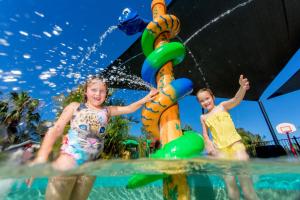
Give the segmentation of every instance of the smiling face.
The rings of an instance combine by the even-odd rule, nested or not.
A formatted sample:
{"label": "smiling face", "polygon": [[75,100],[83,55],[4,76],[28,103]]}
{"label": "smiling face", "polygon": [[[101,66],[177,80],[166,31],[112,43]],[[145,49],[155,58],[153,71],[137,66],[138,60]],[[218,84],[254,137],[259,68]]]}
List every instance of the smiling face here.
{"label": "smiling face", "polygon": [[203,108],[209,111],[210,111],[215,107],[214,98],[213,94],[209,91],[207,90],[203,90],[205,91],[199,91],[197,94],[197,98],[202,107]]}
{"label": "smiling face", "polygon": [[94,107],[98,107],[102,105],[105,102],[107,94],[107,87],[105,83],[100,79],[96,78],[94,79],[93,79],[87,83],[85,95],[86,95],[86,102],[90,105]]}

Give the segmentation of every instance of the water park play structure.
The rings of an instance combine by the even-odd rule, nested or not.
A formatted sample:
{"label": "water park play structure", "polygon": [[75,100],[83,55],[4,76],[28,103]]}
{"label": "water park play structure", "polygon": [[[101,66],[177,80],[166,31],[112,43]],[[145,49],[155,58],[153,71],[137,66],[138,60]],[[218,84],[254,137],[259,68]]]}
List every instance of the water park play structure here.
{"label": "water park play structure", "polygon": [[[181,65],[187,67],[175,67],[174,71],[177,77],[187,77],[193,81],[194,89],[197,89],[206,86],[206,81],[217,97],[228,98],[234,96],[232,88],[237,88],[233,81],[241,72],[245,73],[251,82],[251,88],[257,88],[254,90],[250,90],[246,96],[246,100],[258,100],[266,88],[285,66],[299,48],[300,42],[299,36],[300,24],[297,13],[300,8],[300,2],[283,0],[265,1],[250,0],[224,1],[221,2],[217,0],[205,1],[191,0],[188,2],[177,0],[173,0],[168,6],[168,12],[177,15],[183,27],[181,32],[177,35],[188,50],[186,56]],[[140,68],[145,60],[141,53],[140,41],[136,40],[117,60],[123,60],[122,68],[123,67],[132,74],[140,76]],[[107,75],[112,71],[112,66],[120,66],[117,61],[107,68]],[[133,88],[125,82],[116,86],[123,88]],[[256,73],[258,68],[261,73]],[[270,35],[274,37],[267,37]]]}
{"label": "water park play structure", "polygon": [[[173,15],[166,14],[166,6],[164,0],[154,0],[151,4],[153,19],[146,27],[143,33],[141,41],[143,52],[146,58],[142,67],[142,79],[158,88],[159,92],[158,96],[152,101],[146,104],[142,111],[142,122],[145,130],[155,138],[159,138],[163,146],[160,150],[151,155],[151,159],[163,159],[186,158],[190,158],[200,153],[204,148],[204,143],[202,137],[198,134],[192,131],[183,133],[181,129],[177,100],[189,94],[193,91],[193,84],[189,79],[183,78],[175,80],[173,72],[173,66],[181,63],[185,56],[185,48],[183,44],[178,42],[168,42],[180,32],[180,23],[178,18]],[[136,174],[129,181],[127,188],[134,188],[145,185],[159,179],[164,178],[164,198],[169,199],[175,196],[179,199],[189,199],[189,188],[185,174],[166,175],[168,174],[150,175]],[[139,26],[143,26],[142,22],[138,20],[137,14],[127,10],[125,13],[120,26],[122,30],[130,30],[135,27],[133,24]],[[135,31],[127,31],[128,34],[132,34]],[[142,29],[135,28],[139,32]]]}
{"label": "water park play structure", "polygon": [[[203,70],[205,78],[218,96],[226,97],[230,96],[229,90],[232,91],[231,81],[239,72],[238,68],[248,74],[255,89],[248,99],[255,99],[265,87],[270,77],[274,77],[277,73],[299,46],[299,42],[294,36],[299,36],[298,19],[299,1],[279,0],[266,1],[252,0],[235,0],[229,1],[209,0],[205,1],[193,0],[188,1],[173,0],[168,7],[168,13],[175,13],[183,26],[183,30],[176,37],[185,45],[186,57],[180,65],[173,68],[176,77],[189,77],[197,90],[203,78],[199,68]],[[188,199],[189,192],[192,199],[227,199],[226,188],[222,179],[222,172],[234,169],[232,173],[244,172],[245,166],[238,163],[224,162],[203,157],[195,159],[183,159],[194,153],[181,151],[179,147],[191,146],[190,141],[201,144],[201,140],[188,132],[173,140],[167,138],[163,148],[149,159],[127,160],[99,160],[80,167],[75,173],[84,173],[97,176],[89,199],[162,199],[163,189],[165,192],[165,196],[177,198],[176,194],[185,194],[184,198]],[[247,171],[253,178],[255,189],[259,195],[260,199],[299,199],[300,195],[299,186],[300,163],[283,160],[253,160],[247,164]],[[58,174],[39,166],[32,168],[21,166],[15,166],[9,163],[0,163],[0,199],[43,199],[45,192],[48,177]],[[171,106],[181,96],[174,92],[177,86],[171,83],[159,89],[172,97],[172,104],[170,99],[163,100],[164,94],[160,95],[152,104],[148,104],[147,108],[160,110],[160,114],[156,112],[152,113],[144,109],[145,122],[166,120],[164,110],[167,103],[160,106],[156,104],[168,100]],[[139,57],[144,62],[144,56],[136,56],[142,49],[138,47],[139,52],[131,52],[130,58],[119,57],[128,66],[133,66],[137,73],[131,69],[127,75],[136,75],[140,76],[142,64],[130,63]],[[160,73],[165,67],[158,69],[154,61],[149,60],[151,53],[147,55],[148,61],[144,70],[154,75]],[[31,188],[27,188],[22,178],[34,175],[36,177],[46,177],[35,181]],[[143,31],[149,22],[140,21],[136,18],[132,18],[132,21],[137,21],[141,27],[133,26],[136,30],[128,33],[132,34],[136,31]],[[177,18],[164,14],[156,20],[166,20],[168,25]],[[161,84],[156,81],[156,76],[143,77],[157,87]],[[111,27],[101,35],[96,47],[100,47],[104,37],[112,30]],[[157,125],[148,130],[163,139]],[[76,8],[76,17],[80,13],[84,14],[85,10],[78,12],[77,6],[71,7],[67,4],[68,17],[74,7]],[[184,184],[176,188],[172,179],[182,178]],[[8,24],[17,24],[14,16]],[[188,174],[188,188],[186,184],[184,173]],[[147,184],[158,179],[164,179],[164,185],[159,181]],[[23,4],[14,4],[17,9],[22,8]],[[294,60],[298,64],[300,50]],[[179,56],[175,58],[175,63],[183,58]],[[163,116],[154,120],[145,120],[158,116]],[[64,2],[59,2],[59,8],[63,7]],[[28,12],[28,9],[19,9],[22,17],[22,10]],[[99,25],[99,20],[88,20],[97,22],[95,26]],[[126,52],[130,51],[136,45],[132,45]],[[51,15],[51,6],[46,11]],[[132,176],[133,173],[144,173],[138,175]],[[179,170],[182,176],[176,176]],[[3,6],[5,10],[14,11]],[[80,20],[75,23],[80,26]],[[175,32],[180,30],[173,27]],[[123,69],[116,67],[119,72]],[[95,48],[91,48],[89,55]],[[124,76],[120,72],[120,79]],[[54,10],[57,14],[57,5]],[[197,62],[193,61],[192,54]],[[88,14],[93,13],[92,8]],[[37,15],[43,15],[37,11]],[[137,187],[145,184],[145,187]],[[0,3],[5,4],[7,0]],[[19,13],[15,13],[17,18]],[[7,15],[7,20],[11,16]],[[139,45],[140,40],[136,40]],[[169,132],[165,136],[170,136]],[[199,152],[196,148],[194,152]],[[182,52],[178,51],[178,55]]]}
{"label": "water park play structure", "polygon": [[[177,77],[188,77],[193,83],[195,91],[200,88],[209,86],[214,92],[217,97],[228,98],[234,96],[232,88],[237,88],[233,81],[241,73],[246,74],[251,82],[251,88],[256,88],[250,90],[245,97],[245,100],[253,100],[257,102],[264,117],[274,141],[275,145],[279,145],[278,138],[262,102],[270,97],[281,95],[299,89],[299,70],[290,73],[294,74],[286,84],[283,82],[288,81],[281,77],[282,86],[275,95],[269,94],[265,94],[264,91],[270,84],[283,68],[288,68],[299,60],[299,55],[300,38],[298,37],[300,30],[300,24],[297,13],[300,8],[300,2],[279,0],[269,1],[244,0],[232,1],[225,1],[221,2],[217,0],[205,1],[192,0],[188,2],[173,0],[168,6],[168,11],[177,15],[184,26],[184,30],[179,33],[177,37],[183,42],[188,51],[181,65],[187,67],[177,67],[173,69]],[[140,42],[138,40],[116,59],[125,61],[121,66],[127,71],[134,75],[140,76],[140,68],[135,66],[141,66],[144,60],[140,53]],[[122,88],[132,88],[129,84],[114,84]],[[106,69],[106,75],[111,72],[112,66],[121,64],[114,63]]]}

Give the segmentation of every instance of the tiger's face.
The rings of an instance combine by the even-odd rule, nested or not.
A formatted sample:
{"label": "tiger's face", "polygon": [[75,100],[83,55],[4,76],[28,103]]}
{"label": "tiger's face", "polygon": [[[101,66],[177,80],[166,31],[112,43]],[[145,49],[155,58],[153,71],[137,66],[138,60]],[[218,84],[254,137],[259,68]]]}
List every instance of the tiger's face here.
{"label": "tiger's face", "polygon": [[106,116],[102,116],[102,114],[90,113],[78,113],[82,116],[74,119],[73,120],[72,124],[74,125],[73,128],[76,128],[76,125],[80,130],[81,131],[85,131],[85,132],[94,134],[99,136],[105,132],[105,128],[104,128],[107,123],[107,119],[108,120]]}
{"label": "tiger's face", "polygon": [[78,141],[80,145],[84,150],[90,154],[98,154],[103,148],[104,141],[100,139],[93,134],[87,134],[82,135],[80,135],[79,134]]}

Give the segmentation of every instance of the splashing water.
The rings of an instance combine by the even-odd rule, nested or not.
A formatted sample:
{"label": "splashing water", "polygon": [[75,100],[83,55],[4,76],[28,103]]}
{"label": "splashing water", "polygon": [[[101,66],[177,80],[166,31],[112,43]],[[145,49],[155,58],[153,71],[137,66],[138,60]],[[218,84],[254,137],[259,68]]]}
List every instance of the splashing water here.
{"label": "splashing water", "polygon": [[134,59],[144,54],[141,52],[139,53],[134,56],[133,56],[125,61],[118,66],[122,66]]}
{"label": "splashing water", "polygon": [[92,54],[92,53],[96,52],[99,47],[102,46],[104,39],[115,30],[119,27],[116,26],[110,26],[101,36],[100,34],[99,41],[98,43],[94,43],[91,47],[88,48],[88,52],[85,55],[81,60],[79,64],[79,66],[82,66],[86,60],[88,60]]}
{"label": "splashing water", "polygon": [[[202,31],[208,27],[212,24],[218,21],[222,18],[228,15],[232,12],[241,7],[243,7],[252,2],[254,0],[249,0],[245,2],[239,4],[233,8],[228,10],[212,20],[208,23],[202,27],[198,30],[184,42],[183,41],[178,35],[177,38],[185,45],[191,40],[198,34]],[[200,64],[196,59],[191,50],[186,46],[187,49],[189,54],[193,60],[195,64],[196,67],[198,68],[202,78],[206,88],[207,86],[209,89],[209,84],[207,80],[206,79],[203,69],[202,69]],[[119,74],[122,76],[121,80],[126,80],[133,83],[138,83],[138,85],[144,86],[148,88],[152,87],[151,86],[143,81],[141,82],[137,82],[130,79],[132,78],[130,75],[121,73],[123,74]],[[125,61],[118,66],[118,68],[125,65],[127,63],[141,55],[142,55],[142,53],[138,53]],[[114,78],[113,76],[112,80],[116,80],[118,78]],[[143,80],[136,76],[137,79],[141,80]],[[128,76],[128,78],[124,78],[123,76]]]}
{"label": "splashing water", "polygon": [[138,76],[128,73],[125,66],[122,64],[117,67],[118,66],[113,66],[107,75],[109,77],[108,79],[112,85],[115,84],[121,83],[126,84],[131,88],[143,88],[149,90],[151,89],[152,85],[146,82]]}
{"label": "splashing water", "polygon": [[[189,48],[188,46],[185,46],[188,51],[189,56],[190,55],[194,62],[196,67],[197,67],[197,70],[198,68],[201,75],[201,79],[202,78],[205,85],[205,87],[210,88],[209,85],[208,81],[206,79],[204,72],[199,63],[192,52]],[[175,37],[178,38],[180,42],[184,43],[183,42],[183,40],[178,36]]]}
{"label": "splashing water", "polygon": [[248,0],[248,1],[241,3],[231,9],[228,10],[215,18],[208,23],[203,26],[199,29],[191,36],[184,42],[184,46],[185,45],[192,40],[195,36],[208,27],[212,24],[218,21],[222,18],[223,18],[228,15],[232,12],[241,7],[243,7],[252,2],[254,0]]}
{"label": "splashing water", "polygon": [[150,90],[153,86],[149,83],[146,82],[141,78],[135,75],[130,74],[126,72],[126,64],[132,60],[144,54],[141,52],[136,55],[131,57],[125,61],[123,63],[120,59],[118,66],[113,66],[111,72],[110,70],[110,74],[115,74],[115,77],[111,78],[112,81],[120,82],[130,84],[128,85],[134,87],[136,86],[140,86],[146,89]]}
{"label": "splashing water", "polygon": [[113,82],[115,82],[114,81],[118,83],[126,83],[132,88],[137,88],[135,87],[139,86],[148,90],[150,90],[153,86],[150,84],[144,81],[139,77],[135,75],[121,74],[120,73],[120,77],[114,76],[112,76],[108,79]]}

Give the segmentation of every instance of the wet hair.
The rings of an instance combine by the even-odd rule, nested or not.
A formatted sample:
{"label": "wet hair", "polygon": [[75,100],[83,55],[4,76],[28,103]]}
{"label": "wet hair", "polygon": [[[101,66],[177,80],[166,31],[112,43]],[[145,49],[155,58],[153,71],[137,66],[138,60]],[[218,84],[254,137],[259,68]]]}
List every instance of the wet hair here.
{"label": "wet hair", "polygon": [[87,98],[86,94],[88,86],[94,82],[97,81],[101,81],[103,84],[104,82],[104,84],[106,88],[106,95],[108,95],[109,88],[108,84],[107,79],[104,78],[104,77],[97,75],[92,76],[88,77],[84,85],[83,84],[84,98],[84,102],[87,102]]}
{"label": "wet hair", "polygon": [[196,94],[197,97],[200,93],[204,92],[208,92],[214,99],[214,95],[211,89],[207,88],[202,88],[201,90],[200,88]]}

